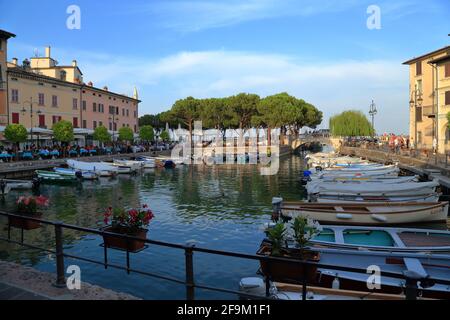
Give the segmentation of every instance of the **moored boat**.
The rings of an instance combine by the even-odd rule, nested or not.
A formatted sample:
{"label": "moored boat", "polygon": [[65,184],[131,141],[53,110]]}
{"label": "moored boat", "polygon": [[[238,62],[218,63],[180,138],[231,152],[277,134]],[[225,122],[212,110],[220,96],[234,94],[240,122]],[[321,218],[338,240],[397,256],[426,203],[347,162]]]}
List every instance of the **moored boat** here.
{"label": "moored boat", "polygon": [[448,202],[439,202],[435,203],[423,202],[401,202],[397,203],[393,202],[367,203],[318,203],[296,202],[281,202],[280,210],[281,216],[288,219],[300,216],[310,218],[322,223],[333,224],[358,225],[364,225],[368,226],[377,225],[390,225],[414,223],[437,222],[445,222],[447,218],[448,208]]}
{"label": "moored boat", "polygon": [[54,171],[62,175],[65,175],[78,177],[87,180],[94,180],[98,179],[98,175],[94,172],[90,171],[86,171],[78,170],[70,168],[54,168]]}
{"label": "moored boat", "polygon": [[42,179],[45,182],[69,182],[76,181],[77,177],[75,176],[65,175],[55,172],[51,171],[37,170],[34,172],[37,174],[38,178]]}
{"label": "moored boat", "polygon": [[352,196],[411,196],[426,195],[434,193],[439,185],[439,183],[435,181],[421,182],[409,182],[392,184],[379,182],[342,183],[334,182],[321,182],[315,183],[308,183],[306,188],[309,195],[313,194],[333,196],[349,195]]}
{"label": "moored boat", "polygon": [[114,175],[118,173],[118,168],[112,165],[99,162],[85,162],[73,160],[67,160],[67,163],[69,167],[79,170],[84,171],[88,171],[97,173],[99,176],[104,177],[109,177]]}

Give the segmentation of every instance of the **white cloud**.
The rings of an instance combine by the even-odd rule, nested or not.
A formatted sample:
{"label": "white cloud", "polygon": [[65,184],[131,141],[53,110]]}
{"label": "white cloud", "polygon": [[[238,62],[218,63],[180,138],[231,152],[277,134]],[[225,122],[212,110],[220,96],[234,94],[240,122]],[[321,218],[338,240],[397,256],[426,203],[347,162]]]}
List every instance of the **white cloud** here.
{"label": "white cloud", "polygon": [[134,85],[138,87],[142,101],[140,113],[157,113],[169,108],[176,99],[192,96],[200,98],[228,96],[241,92],[251,92],[264,96],[284,91],[310,102],[323,111],[325,116],[324,126],[326,127],[330,116],[343,110],[351,108],[367,111],[371,100],[375,98],[379,111],[376,121],[378,131],[390,130],[395,127],[397,132],[406,133],[408,120],[405,116],[408,112],[408,69],[397,61],[376,60],[370,61],[346,60],[316,63],[306,62],[294,56],[232,51],[212,51],[182,52],[161,58],[150,59],[135,57],[124,57],[88,52],[70,52],[54,48],[53,55],[59,58],[62,63],[66,63],[76,57],[83,72],[85,82],[92,81],[99,87],[106,85],[114,91],[131,95]]}
{"label": "white cloud", "polygon": [[133,10],[128,10],[127,13],[150,13],[158,19],[163,27],[183,32],[190,32],[233,25],[244,22],[272,18],[288,16],[307,16],[322,13],[336,12],[357,4],[358,0],[325,0],[321,1],[311,0],[229,0],[225,1],[221,0],[178,0],[174,1],[164,1],[152,2],[148,4],[135,6]]}

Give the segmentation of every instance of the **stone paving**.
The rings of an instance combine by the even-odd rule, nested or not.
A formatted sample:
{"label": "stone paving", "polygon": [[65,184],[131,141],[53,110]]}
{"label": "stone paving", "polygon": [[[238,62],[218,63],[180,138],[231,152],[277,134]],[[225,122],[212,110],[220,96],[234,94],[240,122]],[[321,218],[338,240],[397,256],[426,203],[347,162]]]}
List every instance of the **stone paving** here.
{"label": "stone paving", "polygon": [[114,291],[84,282],[82,282],[80,290],[70,290],[65,287],[59,288],[55,286],[56,275],[54,274],[39,271],[33,268],[27,267],[17,264],[0,260],[0,300],[141,300],[129,294]]}

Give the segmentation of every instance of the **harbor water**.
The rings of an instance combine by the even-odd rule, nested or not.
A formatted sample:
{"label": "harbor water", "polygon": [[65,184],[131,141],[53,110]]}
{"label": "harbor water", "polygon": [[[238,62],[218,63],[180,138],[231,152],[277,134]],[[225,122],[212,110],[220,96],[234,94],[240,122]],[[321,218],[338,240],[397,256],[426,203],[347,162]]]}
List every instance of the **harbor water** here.
{"label": "harbor water", "polygon": [[[192,243],[200,247],[254,254],[264,237],[263,225],[270,220],[272,210],[271,205],[272,197],[281,195],[285,200],[298,200],[306,198],[305,191],[299,181],[299,174],[304,168],[304,160],[296,155],[281,159],[279,173],[273,176],[262,176],[257,165],[180,166],[174,169],[149,169],[135,176],[120,176],[115,179],[104,179],[94,182],[87,181],[70,186],[41,185],[41,193],[50,198],[50,206],[43,211],[45,219],[86,227],[98,228],[103,226],[103,211],[110,206],[138,207],[147,203],[156,216],[149,226],[148,238],[180,244]],[[186,290],[183,285],[133,273],[129,275],[124,271],[83,262],[66,258],[65,265],[80,265],[82,281],[130,294],[146,299],[184,299]],[[235,258],[194,253],[194,271],[196,283],[237,290],[239,281],[242,277],[255,276],[259,266],[257,262]],[[181,280],[185,278],[184,251],[151,245],[138,254],[131,254],[131,267],[145,271],[175,277]],[[34,250],[26,249],[0,241],[0,259],[7,260],[31,266],[42,271],[55,272],[54,256]],[[103,261],[102,237],[68,230],[64,230],[64,249],[66,253]],[[54,247],[53,231],[50,226],[37,230],[25,232],[25,242],[50,249]],[[235,299],[235,295],[196,289],[196,299]],[[14,211],[16,197],[25,194],[15,191],[1,199],[0,209]],[[109,263],[126,265],[126,254],[120,251],[108,249]],[[7,236],[5,217],[0,219],[1,236]],[[12,230],[14,239],[20,239],[20,230]],[[446,228],[437,224],[436,228]]]}

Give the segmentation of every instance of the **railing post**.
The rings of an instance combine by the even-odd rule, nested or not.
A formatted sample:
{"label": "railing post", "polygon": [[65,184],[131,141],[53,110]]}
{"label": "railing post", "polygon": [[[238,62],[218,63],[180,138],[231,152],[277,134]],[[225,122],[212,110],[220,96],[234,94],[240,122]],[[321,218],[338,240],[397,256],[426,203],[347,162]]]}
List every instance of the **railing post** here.
{"label": "railing post", "polygon": [[195,298],[194,276],[193,263],[193,249],[194,245],[189,245],[185,247],[185,261],[186,283],[186,296],[187,300],[194,300]]}
{"label": "railing post", "polygon": [[403,276],[404,275],[406,280],[405,287],[405,294],[406,300],[417,300],[418,288],[417,282],[421,279],[421,276],[415,272],[407,270],[403,272]]}
{"label": "railing post", "polygon": [[62,224],[61,222],[57,222],[54,226],[55,226],[55,233],[56,255],[56,267],[57,275],[56,286],[59,287],[64,287],[66,286],[65,279],[65,272],[63,249],[62,228]]}
{"label": "railing post", "polygon": [[308,265],[305,266],[304,260],[302,260],[301,265],[303,270],[302,293],[302,299],[304,302],[307,298],[307,277]]}

